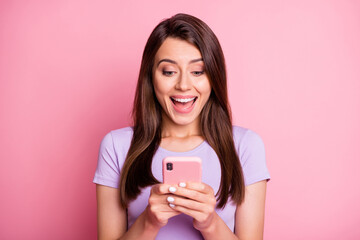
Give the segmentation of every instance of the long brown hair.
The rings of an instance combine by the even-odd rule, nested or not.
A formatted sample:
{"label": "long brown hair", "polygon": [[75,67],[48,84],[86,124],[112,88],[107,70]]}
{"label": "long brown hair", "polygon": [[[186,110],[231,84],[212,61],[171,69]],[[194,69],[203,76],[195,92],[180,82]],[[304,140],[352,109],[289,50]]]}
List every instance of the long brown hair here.
{"label": "long brown hair", "polygon": [[230,107],[228,102],[226,73],[224,56],[221,47],[217,38],[210,28],[201,20],[193,16],[185,14],[178,14],[159,23],[152,32],[146,44],[143,54],[133,107],[133,119],[134,123],[132,140],[121,172],[120,187],[120,199],[122,207],[127,207],[129,201],[135,199],[144,187],[159,183],[152,173],[151,169],[152,159],[161,141],[161,126],[162,120],[161,113],[162,109],[156,98],[152,81],[152,70],[156,53],[166,38],[171,37],[182,39],[194,44],[200,50],[205,66],[205,71],[208,76],[212,90],[209,98],[200,115],[201,132],[204,138],[215,151],[219,159],[221,167],[221,181],[219,190],[217,194],[218,208],[223,208],[227,202],[229,197],[236,203],[241,203],[244,197],[244,182],[242,170],[238,156],[234,146]]}

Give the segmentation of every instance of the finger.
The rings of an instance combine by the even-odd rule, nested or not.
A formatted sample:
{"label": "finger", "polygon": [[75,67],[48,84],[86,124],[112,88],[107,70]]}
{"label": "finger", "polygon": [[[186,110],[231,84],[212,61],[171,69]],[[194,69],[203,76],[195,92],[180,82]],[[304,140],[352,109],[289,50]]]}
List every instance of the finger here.
{"label": "finger", "polygon": [[150,210],[155,213],[156,212],[174,212],[175,210],[169,206],[169,202],[166,199],[166,194],[164,197],[160,195],[156,195],[162,197],[150,197],[148,203],[149,201],[148,207],[149,205]]}
{"label": "finger", "polygon": [[168,204],[163,204],[155,206],[150,206],[151,211],[154,213],[172,213],[177,211],[168,205],[170,204],[166,203]]}
{"label": "finger", "polygon": [[167,198],[167,202],[170,204],[168,205],[174,209],[175,209],[174,206],[180,206],[197,211],[201,212],[204,211],[211,211],[211,207],[210,206],[203,203],[198,202],[190,199],[187,199],[179,197],[172,196],[168,196]]}
{"label": "finger", "polygon": [[194,190],[186,188],[181,188],[180,186],[173,194],[173,195],[191,199],[200,202],[205,203],[210,201],[210,199],[214,198],[214,196],[209,194],[205,194],[199,191]]}
{"label": "finger", "polygon": [[151,193],[157,194],[161,195],[170,193],[169,191],[169,187],[172,185],[164,184],[158,184],[154,185],[151,189]]}
{"label": "finger", "polygon": [[178,215],[182,213],[182,212],[177,211],[173,209],[171,210],[173,211],[165,213],[165,216],[168,218],[170,218]]}
{"label": "finger", "polygon": [[188,182],[184,183],[179,183],[179,186],[182,187],[184,186],[185,187],[189,189],[193,190],[207,194],[209,194],[214,195],[214,191],[213,191],[212,187],[204,183],[200,182]]}
{"label": "finger", "polygon": [[204,214],[201,212],[191,209],[185,208],[187,207],[179,206],[174,204],[172,208],[176,211],[180,213],[183,213],[197,220],[199,220]]}
{"label": "finger", "polygon": [[167,206],[168,202],[166,198],[172,194],[151,194],[148,199],[148,205],[153,206],[159,207],[162,206]]}
{"label": "finger", "polygon": [[152,207],[148,207],[149,215],[153,220],[150,222],[158,222],[162,225],[164,225],[169,221],[167,220],[177,215],[181,214],[181,212],[179,212],[173,209],[170,210],[172,211],[160,211],[156,208]]}

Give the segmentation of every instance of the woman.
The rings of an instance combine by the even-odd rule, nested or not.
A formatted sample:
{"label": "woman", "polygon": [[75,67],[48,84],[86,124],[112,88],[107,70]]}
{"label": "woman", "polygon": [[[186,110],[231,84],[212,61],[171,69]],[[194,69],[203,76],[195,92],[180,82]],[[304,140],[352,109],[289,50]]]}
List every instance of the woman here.
{"label": "woman", "polygon": [[[230,108],[228,104],[225,65],[222,49],[216,37],[209,27],[199,19],[185,14],[178,14],[161,22],[152,32],[145,47],[138,80],[133,111],[134,126],[112,131],[105,136],[101,144],[98,165],[94,179],[97,186],[98,218],[98,239],[262,239],[264,220],[266,181],[270,178],[266,165],[262,140],[256,133],[242,127],[232,126]],[[189,182],[172,185],[162,184],[162,159],[168,156],[199,156],[203,161],[202,183]]]}

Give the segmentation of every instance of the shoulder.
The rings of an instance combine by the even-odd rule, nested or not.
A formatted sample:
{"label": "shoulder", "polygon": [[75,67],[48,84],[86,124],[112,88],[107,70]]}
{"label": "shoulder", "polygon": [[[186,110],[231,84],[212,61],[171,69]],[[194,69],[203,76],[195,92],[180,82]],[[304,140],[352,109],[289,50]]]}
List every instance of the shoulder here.
{"label": "shoulder", "polygon": [[236,149],[238,147],[240,147],[240,145],[255,145],[253,144],[259,145],[257,144],[263,145],[263,141],[261,137],[257,133],[250,129],[234,125],[233,128],[233,136]]}
{"label": "shoulder", "polygon": [[131,127],[125,127],[123,128],[122,128],[110,131],[107,135],[110,135],[113,140],[113,141],[120,142],[130,142],[132,138],[133,134],[133,128]]}
{"label": "shoulder", "polygon": [[270,175],[267,166],[265,156],[265,150],[264,143],[261,137],[255,132],[249,129],[243,128],[244,127],[233,126],[233,132],[235,147],[237,151],[240,161],[244,175],[245,185],[249,185],[256,182],[263,180],[270,180]]}
{"label": "shoulder", "polygon": [[98,157],[98,162],[93,182],[97,184],[103,185],[115,188],[117,188],[120,176],[121,169],[124,162],[131,142],[132,136],[132,128],[130,127],[109,131],[103,138],[101,142]]}
{"label": "shoulder", "polygon": [[235,147],[242,162],[244,164],[246,160],[249,157],[244,157],[251,155],[260,154],[260,153],[264,154],[265,150],[264,143],[262,139],[259,134],[250,129],[238,126],[233,126],[233,135]]}
{"label": "shoulder", "polygon": [[112,143],[116,142],[119,143],[124,143],[131,142],[133,131],[132,127],[123,127],[125,128],[115,129],[117,130],[112,130],[105,135],[102,141],[104,144],[104,142],[109,144]]}
{"label": "shoulder", "polygon": [[118,129],[112,130],[105,135],[101,143],[101,148],[112,149],[116,155],[122,154],[122,155],[127,153],[128,149],[129,149],[133,134],[133,128],[131,127],[125,127]]}
{"label": "shoulder", "polygon": [[235,142],[238,143],[236,142],[241,142],[241,141],[244,137],[248,131],[250,131],[249,129],[239,126],[234,125],[232,126],[233,132],[233,137]]}

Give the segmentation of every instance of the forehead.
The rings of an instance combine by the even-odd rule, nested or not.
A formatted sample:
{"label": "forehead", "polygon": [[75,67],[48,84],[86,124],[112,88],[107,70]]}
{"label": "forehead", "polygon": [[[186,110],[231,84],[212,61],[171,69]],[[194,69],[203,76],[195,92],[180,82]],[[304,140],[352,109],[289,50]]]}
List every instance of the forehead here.
{"label": "forehead", "polygon": [[202,57],[200,52],[198,48],[193,44],[192,44],[187,41],[181,39],[169,37],[165,39],[165,40],[160,47],[157,52],[155,56],[155,61],[159,61],[163,58],[168,58],[177,61],[188,61],[193,59],[200,58]]}

